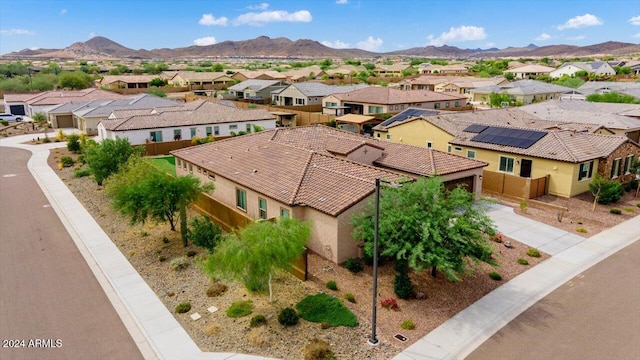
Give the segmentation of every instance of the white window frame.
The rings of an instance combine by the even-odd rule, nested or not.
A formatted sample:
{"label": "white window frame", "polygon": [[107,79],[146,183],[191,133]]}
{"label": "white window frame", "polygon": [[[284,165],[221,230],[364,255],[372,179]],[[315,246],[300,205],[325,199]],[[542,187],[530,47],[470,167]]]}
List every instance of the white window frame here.
{"label": "white window frame", "polygon": [[[515,170],[515,158],[512,157],[502,156],[503,155],[499,156],[498,167],[498,171],[501,172],[506,173],[513,174]],[[502,161],[503,157],[506,161],[505,165],[506,165],[505,169],[502,169]],[[511,171],[509,171],[509,162],[510,160],[510,165]]]}
{"label": "white window frame", "polygon": [[467,150],[467,157],[473,159],[477,158],[476,157],[476,151],[474,150]]}

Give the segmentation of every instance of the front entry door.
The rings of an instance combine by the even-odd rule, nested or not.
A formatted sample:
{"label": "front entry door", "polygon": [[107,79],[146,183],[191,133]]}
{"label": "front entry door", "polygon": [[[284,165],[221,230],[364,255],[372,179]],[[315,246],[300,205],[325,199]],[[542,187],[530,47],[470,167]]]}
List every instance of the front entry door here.
{"label": "front entry door", "polygon": [[532,160],[526,159],[522,159],[521,162],[520,173],[520,177],[530,178],[531,176],[532,164]]}

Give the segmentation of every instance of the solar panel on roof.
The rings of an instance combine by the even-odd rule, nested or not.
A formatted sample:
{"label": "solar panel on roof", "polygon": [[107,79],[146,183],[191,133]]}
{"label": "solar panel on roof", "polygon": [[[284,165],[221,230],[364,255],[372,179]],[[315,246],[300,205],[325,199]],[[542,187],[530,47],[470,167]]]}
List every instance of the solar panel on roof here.
{"label": "solar panel on roof", "polygon": [[472,124],[463,130],[465,132],[479,133],[488,128],[488,126],[476,124]]}
{"label": "solar panel on roof", "polygon": [[402,121],[410,117],[420,117],[420,116],[436,114],[438,112],[431,110],[410,108],[399,113],[381,123],[381,126],[388,126],[392,124],[397,121]]}
{"label": "solar panel on roof", "polygon": [[471,141],[475,141],[485,143],[523,148],[525,149],[530,147],[547,134],[546,132],[498,127],[488,127],[472,138]]}

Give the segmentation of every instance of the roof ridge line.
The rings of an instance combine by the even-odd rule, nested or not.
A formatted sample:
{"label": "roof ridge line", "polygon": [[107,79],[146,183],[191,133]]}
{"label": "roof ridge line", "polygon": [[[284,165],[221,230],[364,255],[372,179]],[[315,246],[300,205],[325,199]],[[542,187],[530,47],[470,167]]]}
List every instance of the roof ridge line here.
{"label": "roof ridge line", "polygon": [[566,146],[563,140],[559,137],[555,131],[553,132],[551,132],[554,136],[558,142],[569,155],[574,162],[578,162],[578,160],[574,155],[572,151]]}
{"label": "roof ridge line", "polygon": [[435,174],[439,173],[437,171],[435,162],[433,154],[433,148],[428,148],[430,159],[431,164],[433,171],[434,175]]}
{"label": "roof ridge line", "polygon": [[315,152],[314,151],[310,151],[309,155],[306,162],[304,170],[301,175],[300,179],[295,188],[295,192],[294,193],[290,199],[289,203],[291,204],[295,204],[296,199],[298,196],[302,187],[303,182],[306,177],[308,170],[309,172],[309,167],[311,163],[311,160]]}
{"label": "roof ridge line", "polygon": [[[317,155],[332,159],[349,163],[364,167],[383,172],[391,173],[399,177],[402,175],[393,171],[362,163],[345,158],[341,158],[336,156],[313,152]],[[346,173],[333,170],[328,168],[321,167],[326,171],[341,175],[357,180],[368,183],[375,184],[375,181],[370,181],[366,179],[359,177]]]}

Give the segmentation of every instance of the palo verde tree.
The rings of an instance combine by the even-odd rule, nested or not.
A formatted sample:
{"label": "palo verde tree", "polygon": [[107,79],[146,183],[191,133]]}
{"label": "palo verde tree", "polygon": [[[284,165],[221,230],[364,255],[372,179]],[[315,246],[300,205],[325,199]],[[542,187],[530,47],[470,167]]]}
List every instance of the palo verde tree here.
{"label": "palo verde tree", "polygon": [[305,245],[310,236],[311,228],[310,223],[284,217],[275,222],[255,222],[236,232],[224,235],[222,240],[215,248],[214,253],[207,258],[204,269],[211,277],[222,276],[242,281],[249,291],[264,291],[268,286],[271,303],[272,299],[272,288],[271,281],[273,273],[279,269],[290,269],[293,262],[303,254]]}
{"label": "palo verde tree", "polygon": [[[173,177],[150,165],[145,159],[135,156],[130,159],[124,167],[107,181],[106,189],[111,201],[112,206],[124,216],[128,217],[132,223],[144,223],[148,218],[159,223],[169,222],[172,231],[176,231],[177,214],[184,208],[196,200],[200,193],[213,190],[213,184],[201,184],[199,179],[190,175]],[[183,242],[184,246],[188,246],[187,231],[186,226],[184,226]]]}
{"label": "palo verde tree", "polygon": [[130,157],[138,151],[132,147],[127,138],[118,138],[116,139],[105,139],[99,143],[92,143],[92,146],[88,146],[84,149],[87,163],[98,185],[102,185],[103,181],[111,175],[117,172],[123,164],[125,164]]}
{"label": "palo verde tree", "polygon": [[[428,268],[432,268],[432,275],[436,276],[436,270],[442,271],[450,281],[460,280],[459,276],[467,270],[467,259],[495,264],[490,256],[492,251],[486,236],[495,235],[496,231],[492,221],[485,213],[485,208],[473,201],[473,195],[461,187],[450,191],[445,188],[442,178],[433,178],[420,178],[414,182],[404,183],[401,188],[385,188],[380,197],[379,238],[379,249],[382,256],[408,261],[408,266],[418,272]],[[353,235],[356,240],[365,240],[365,253],[371,256],[373,252],[374,224],[374,205],[371,201],[363,212],[354,215],[351,220],[354,227]]]}

